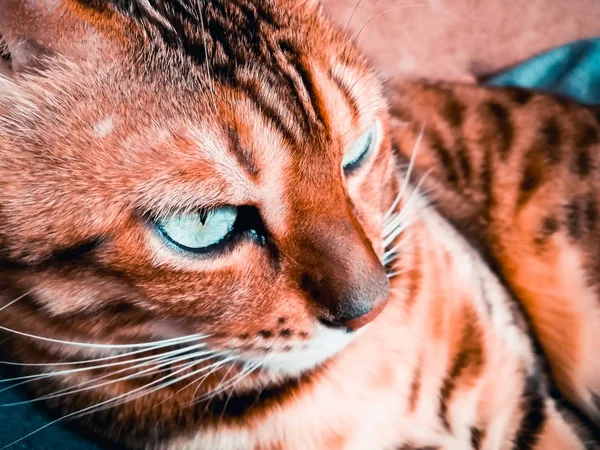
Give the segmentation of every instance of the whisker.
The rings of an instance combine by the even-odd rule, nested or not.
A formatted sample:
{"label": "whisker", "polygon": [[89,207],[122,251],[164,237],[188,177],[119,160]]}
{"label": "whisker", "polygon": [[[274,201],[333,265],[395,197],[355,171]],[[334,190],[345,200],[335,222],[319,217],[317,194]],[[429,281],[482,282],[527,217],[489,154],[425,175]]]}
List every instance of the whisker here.
{"label": "whisker", "polygon": [[385,214],[384,217],[384,221],[387,221],[403,196],[406,189],[408,185],[414,166],[417,154],[421,144],[424,134],[425,125],[423,125],[413,147],[412,154],[408,166],[405,178],[397,196],[391,206]]}
{"label": "whisker", "polygon": [[388,236],[384,239],[383,244],[385,248],[392,244],[399,235],[401,233],[408,228],[410,224],[405,222],[403,217],[399,217],[399,224],[395,224],[393,228],[389,232]]}
{"label": "whisker", "polygon": [[[190,373],[179,377],[162,385],[145,392],[141,392],[130,398],[124,398],[122,399],[116,398],[112,400],[119,400],[115,403],[104,406],[101,403],[95,406],[103,406],[90,412],[86,412],[76,417],[78,417],[120,405],[137,399],[166,387],[180,382],[188,378],[208,370],[212,373],[216,372],[220,367],[234,360],[234,357],[229,357],[210,365],[202,368],[201,368]],[[198,363],[194,362],[185,366],[183,370],[179,370],[156,381],[161,381],[170,377],[175,373],[179,373],[192,367]],[[155,383],[147,384],[147,385],[125,394],[126,395],[134,393],[134,392],[147,387]],[[122,395],[118,397],[124,397]]]}
{"label": "whisker", "polygon": [[407,272],[407,271],[405,268],[404,270],[396,271],[397,272],[388,273],[387,276],[389,278],[393,278],[397,276]]}
{"label": "whisker", "polygon": [[[216,363],[211,366],[212,370],[206,374],[201,378],[195,379],[178,390],[160,402],[156,405],[153,406],[156,407],[162,404],[170,399],[176,395],[177,395],[199,381],[203,382],[207,377],[214,373],[222,367],[225,363],[222,364]],[[194,396],[200,386],[194,391],[193,397]],[[192,404],[191,402],[188,406]]]}
{"label": "whisker", "polygon": [[344,29],[344,34],[347,34],[348,29],[356,12],[362,1],[363,0],[358,0],[353,9],[350,16]]}
{"label": "whisker", "polygon": [[[147,385],[130,392],[126,393],[102,402],[96,405],[93,405],[72,413],[70,413],[62,417],[49,422],[24,436],[20,438],[1,448],[0,450],[4,450],[16,444],[49,427],[55,424],[63,421],[69,418],[92,411],[99,406],[104,405],[119,399],[132,393],[140,390],[147,387],[153,383]],[[173,375],[169,375],[153,382],[155,384],[164,380],[168,378]],[[181,369],[182,372],[185,369]]]}
{"label": "whisker", "polygon": [[[131,391],[101,402],[95,405],[90,406],[66,415],[62,417],[49,422],[24,436],[12,442],[5,446],[0,448],[0,450],[4,450],[55,424],[74,417],[79,417],[99,410],[99,407],[113,403],[110,407],[118,405],[115,402],[137,392],[139,392],[170,378],[175,374],[180,373],[194,366],[196,363],[194,362],[166,376]],[[139,395],[139,394],[125,401],[131,401],[143,396],[164,388],[196,374],[207,368],[202,368],[189,374],[182,376],[170,381],[166,382]]]}
{"label": "whisker", "polygon": [[[208,373],[201,377],[197,378],[187,385],[184,387],[186,388],[196,383],[199,383],[192,394],[192,399],[194,399],[203,382],[211,375],[215,373],[218,369],[217,367],[216,369]],[[194,400],[190,401],[189,405],[194,405]],[[228,370],[224,376],[228,374],[230,370]]]}
{"label": "whisker", "polygon": [[[228,377],[229,373],[230,373],[234,366],[232,364],[227,371],[225,373],[222,378],[224,379]],[[198,391],[198,390],[202,385],[203,379],[202,381],[196,388],[193,393],[192,398],[195,398],[196,394]],[[194,401],[190,404],[193,404],[198,401],[200,401],[201,400],[197,400],[195,401]],[[208,375],[207,376],[203,378],[206,379],[206,378]],[[219,386],[218,384],[217,387]]]}
{"label": "whisker", "polygon": [[222,421],[224,417],[227,407],[232,396],[236,385],[252,374],[255,370],[259,368],[262,362],[260,362],[251,367],[247,369],[244,364],[244,369],[237,376],[241,375],[231,386],[231,388],[224,403],[222,410],[221,415],[219,420]]}
{"label": "whisker", "polygon": [[86,371],[111,367],[128,364],[132,362],[150,360],[159,360],[164,358],[182,353],[188,352],[197,348],[205,347],[205,344],[198,344],[196,345],[178,349],[168,352],[141,358],[113,363],[73,369],[63,370],[48,373],[22,376],[10,378],[4,378],[0,380],[0,383],[14,381],[29,380],[41,378],[46,378],[56,376],[68,375]]}
{"label": "whisker", "polygon": [[[9,361],[0,361],[0,365],[4,365],[24,367],[37,367],[60,366],[65,366],[78,365],[99,362],[122,358],[155,350],[167,347],[171,347],[175,344],[167,343],[151,347],[144,348],[130,352],[98,358],[91,359],[71,362],[40,363],[20,363]],[[174,345],[179,345],[186,342],[179,342]],[[192,338],[190,342],[197,340],[197,338]],[[136,358],[138,361],[144,358]],[[200,345],[207,345],[205,344],[197,344]]]}
{"label": "whisker", "polygon": [[[384,241],[385,246],[389,245],[399,234],[402,231],[411,224],[401,224],[406,218],[408,214],[412,212],[413,205],[420,200],[420,189],[431,172],[430,168],[421,178],[417,184],[413,189],[410,197],[396,217],[391,220],[384,228],[383,233],[386,237]],[[396,231],[399,226],[403,227],[401,231]]]}
{"label": "whisker", "polygon": [[[431,6],[427,4],[423,3],[415,3],[415,4],[396,6],[398,7],[393,7],[371,18],[360,28],[357,31],[354,35],[349,38],[345,45],[340,53],[346,50],[347,45],[354,45],[357,41],[360,35],[364,30],[370,24],[377,19],[383,17],[391,12],[404,9],[423,8],[431,8]],[[467,20],[474,21],[474,19],[464,14],[454,10],[447,8],[441,7],[437,7],[437,9],[440,9],[446,12],[455,14]]]}
{"label": "whisker", "polygon": [[385,259],[395,255],[402,249],[409,246],[409,242],[405,241],[401,241],[403,242],[398,242],[394,247],[390,248],[383,253],[383,258],[385,261]]}
{"label": "whisker", "polygon": [[34,289],[31,290],[25,293],[13,300],[7,304],[0,308],[0,312],[12,305],[18,301],[26,297],[34,291]]}
{"label": "whisker", "polygon": [[400,252],[405,246],[408,247],[408,244],[399,246],[396,248],[389,252],[389,254],[385,255],[383,259],[383,264],[387,266],[391,265],[392,263],[396,261],[400,253]]}
{"label": "whisker", "polygon": [[[249,368],[244,367],[240,373],[239,373],[230,380],[218,386],[217,389],[211,391],[203,396],[202,396],[196,401],[201,401],[205,399],[210,399],[215,397],[230,387],[232,388],[241,381],[248,376],[262,365],[262,362],[258,362]],[[230,393],[228,397],[232,396],[230,391]]]}
{"label": "whisker", "polygon": [[[189,363],[177,364],[183,361],[187,361],[202,354],[207,354],[207,352],[199,352],[199,353],[167,361],[154,367],[151,367],[127,376],[122,377],[91,386],[85,387],[81,387],[112,376],[119,372],[133,370],[133,368],[129,368],[105,375],[92,380],[89,380],[76,386],[71,387],[30,400],[5,404],[0,404],[0,407],[7,407],[33,403],[75,394],[96,389],[120,382],[130,380],[168,371],[182,367]],[[218,354],[210,352],[210,356],[203,358],[194,360],[194,364],[198,364],[214,358]]]}
{"label": "whisker", "polygon": [[[31,403],[72,394],[83,391],[97,388],[121,381],[137,378],[152,371],[178,362],[187,360],[199,356],[212,355],[209,357],[198,362],[202,362],[209,359],[218,354],[209,350],[204,352],[198,352],[191,354],[187,354],[181,357],[177,358],[162,356],[154,360],[148,361],[129,367],[124,368],[84,382],[77,385],[68,387],[50,394],[45,395],[32,400],[25,401],[7,404],[0,404],[0,407],[4,407]],[[77,389],[79,388],[109,377],[125,372],[141,368],[149,365],[157,363],[167,358],[167,361],[131,375],[90,387],[82,389]],[[0,390],[0,392],[13,388],[21,384],[33,381],[27,380],[4,389]]]}
{"label": "whisker", "polygon": [[196,339],[205,339],[208,335],[190,335],[183,337],[169,339],[145,343],[129,344],[100,344],[76,342],[54,339],[46,337],[34,335],[0,326],[0,330],[26,337],[52,343],[66,345],[88,348],[105,349],[121,349],[142,348],[146,348],[165,343],[172,343],[174,344]]}

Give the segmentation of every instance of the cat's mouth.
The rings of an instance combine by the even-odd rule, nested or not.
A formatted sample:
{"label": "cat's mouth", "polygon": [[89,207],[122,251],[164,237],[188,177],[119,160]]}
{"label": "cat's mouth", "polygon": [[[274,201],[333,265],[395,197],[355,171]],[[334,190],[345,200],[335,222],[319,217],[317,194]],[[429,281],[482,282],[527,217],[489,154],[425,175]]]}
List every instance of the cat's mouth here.
{"label": "cat's mouth", "polygon": [[[208,349],[230,364],[241,366],[247,369],[266,371],[276,376],[288,378],[297,377],[318,367],[341,352],[346,348],[367,329],[367,325],[354,332],[344,329],[333,329],[317,323],[310,334],[305,338],[251,338],[244,340],[232,339],[228,336],[208,333],[203,341]],[[176,328],[172,328],[163,321],[156,329],[160,329],[162,337],[177,338]]]}
{"label": "cat's mouth", "polygon": [[364,328],[358,332],[350,333],[340,330],[319,329],[313,338],[307,341],[296,344],[287,344],[283,347],[275,346],[262,350],[250,350],[239,355],[239,360],[249,364],[259,364],[261,368],[278,375],[288,377],[297,377],[320,366],[347,348],[355,338],[360,335]]}

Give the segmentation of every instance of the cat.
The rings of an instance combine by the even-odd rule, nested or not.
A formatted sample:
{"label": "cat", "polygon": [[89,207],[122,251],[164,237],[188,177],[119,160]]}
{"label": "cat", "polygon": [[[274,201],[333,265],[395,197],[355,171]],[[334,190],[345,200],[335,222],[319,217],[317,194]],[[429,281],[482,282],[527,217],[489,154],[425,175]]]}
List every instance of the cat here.
{"label": "cat", "polygon": [[399,84],[387,87],[393,116],[398,123],[395,148],[405,157],[409,155],[411,138],[419,127],[428,125],[427,141],[415,162],[415,174],[429,173],[422,185],[437,208],[479,250],[523,305],[549,361],[558,386],[567,397],[588,413],[597,424],[600,420],[600,359],[594,350],[600,340],[597,324],[600,319],[600,226],[597,222],[600,197],[600,126],[600,109],[596,106],[583,106],[569,99],[514,88],[492,89],[453,85]]}
{"label": "cat", "polygon": [[[382,85],[373,70],[342,33],[331,26],[315,0],[29,0],[0,0],[0,31],[6,44],[7,78],[0,79],[0,329],[5,339],[0,351],[6,359],[21,364],[13,382],[23,384],[61,420],[74,419],[97,437],[135,449],[535,449],[596,448],[595,424],[558,395],[551,376],[510,283],[476,244],[470,229],[458,230],[426,198],[436,194],[435,186],[415,177],[434,146],[429,119],[419,122],[417,112],[430,95],[424,85],[407,85],[399,102],[413,124],[391,122]],[[507,95],[499,91],[476,90],[476,100]],[[431,95],[463,91],[463,87],[448,87]],[[411,148],[407,159],[396,149]]]}

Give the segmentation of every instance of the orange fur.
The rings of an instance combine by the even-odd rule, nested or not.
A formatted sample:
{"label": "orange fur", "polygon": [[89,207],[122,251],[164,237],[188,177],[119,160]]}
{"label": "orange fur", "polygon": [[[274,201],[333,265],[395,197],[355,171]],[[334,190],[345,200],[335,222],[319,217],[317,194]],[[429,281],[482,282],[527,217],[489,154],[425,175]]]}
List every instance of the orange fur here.
{"label": "orange fur", "polygon": [[[534,351],[530,331],[512,297],[473,247],[408,184],[392,146],[388,113],[379,80],[360,55],[323,17],[315,1],[174,1],[0,0],[0,30],[11,54],[10,79],[0,79],[0,324],[8,343],[1,348],[4,357],[38,365],[21,367],[24,374],[49,373],[31,382],[32,391],[58,415],[77,415],[87,430],[132,448],[233,449],[543,448],[548,438],[563,448],[582,448],[590,433],[581,417],[570,417],[565,406],[552,398],[541,359]],[[245,226],[219,249],[197,255],[163,239],[153,222],[175,213],[199,214],[226,205],[235,206]],[[378,132],[371,152],[352,172],[342,170],[342,159],[357,138],[374,124]],[[419,85],[410,104],[418,111],[438,97]],[[394,137],[416,147],[412,127],[395,129]],[[416,157],[419,169],[428,151]],[[83,369],[61,374],[60,367]],[[427,131],[425,151],[433,136]]]}
{"label": "orange fur", "polygon": [[[596,222],[600,188],[598,150],[600,146],[600,126],[591,111],[570,101],[511,89],[489,89],[457,85],[416,85],[401,85],[397,90],[391,90],[392,110],[410,125],[396,127],[398,149],[409,157],[410,140],[423,125],[430,130],[429,139],[416,159],[417,172],[433,171],[425,182],[425,190],[443,214],[455,223],[492,261],[524,307],[548,358],[560,389],[596,419],[600,419],[597,400],[600,391],[599,364],[595,349],[600,340],[597,325],[600,319],[598,262],[600,257],[598,242],[600,228]],[[451,123],[447,116],[453,112],[460,118]],[[507,138],[510,146],[503,150],[498,146]],[[496,108],[498,116],[489,116],[490,105]]]}

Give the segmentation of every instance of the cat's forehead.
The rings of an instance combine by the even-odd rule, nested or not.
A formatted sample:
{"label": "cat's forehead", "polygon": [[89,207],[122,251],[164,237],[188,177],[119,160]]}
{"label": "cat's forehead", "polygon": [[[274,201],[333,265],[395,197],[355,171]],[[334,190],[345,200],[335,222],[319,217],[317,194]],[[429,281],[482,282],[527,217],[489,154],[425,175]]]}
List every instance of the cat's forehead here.
{"label": "cat's forehead", "polygon": [[287,91],[288,97],[297,98],[303,97],[293,88],[300,84],[311,84],[311,66],[319,65],[326,71],[339,64],[364,69],[365,63],[352,46],[322,15],[309,0],[298,1],[278,0],[165,0],[137,0],[126,2],[106,0],[106,4],[134,24],[144,37],[136,40],[137,33],[131,33],[133,51],[139,62],[146,65],[150,73],[158,74],[168,66],[181,76],[198,78],[247,91],[250,96],[255,95],[256,83],[266,84],[274,90]]}
{"label": "cat's forehead", "polygon": [[[371,81],[371,89],[374,83],[364,61],[346,40],[321,16],[312,0],[293,1],[283,0],[136,0],[130,1],[105,0],[92,3],[101,10],[107,8],[135,26],[137,32],[128,31],[127,39],[115,41],[116,59],[127,60],[116,69],[143,75],[143,82],[127,74],[123,83],[131,82],[144,85],[148,81],[159,91],[164,91],[166,104],[172,100],[189,105],[191,110],[215,103],[217,95],[225,93],[230,105],[236,103],[237,94],[243,95],[288,138],[314,128],[314,124],[325,124],[325,106],[317,91],[323,87],[325,79],[333,80],[341,90],[351,85],[357,91]],[[292,116],[296,127],[285,124]],[[158,93],[151,90],[147,95],[156,97]],[[223,118],[223,111],[219,111],[219,117]],[[350,101],[356,103],[351,94]]]}
{"label": "cat's forehead", "polygon": [[101,11],[109,10],[125,19],[143,33],[145,49],[156,52],[161,47],[175,54],[182,55],[210,71],[211,77],[230,81],[239,67],[252,67],[261,66],[263,70],[276,69],[280,52],[290,59],[296,59],[309,53],[313,59],[326,54],[335,32],[315,9],[312,1],[266,0],[134,0],[130,1],[104,0],[92,3]]}
{"label": "cat's forehead", "polygon": [[[100,16],[114,24],[128,24],[119,35],[104,33],[114,53],[102,58],[76,62],[65,69],[50,70],[47,76],[24,85],[24,90],[32,96],[31,107],[12,108],[8,125],[27,122],[30,139],[44,139],[57,155],[95,152],[97,160],[110,159],[106,164],[120,169],[151,154],[160,154],[159,160],[152,156],[155,167],[164,162],[185,163],[187,150],[191,161],[203,154],[213,167],[229,149],[251,173],[257,165],[264,167],[283,153],[301,159],[306,151],[332,149],[321,144],[324,136],[337,138],[333,155],[337,159],[340,150],[371,124],[384,103],[376,80],[352,47],[306,4],[311,2],[241,0],[213,1],[187,0],[168,1],[142,0],[123,1],[111,0],[88,2],[77,0],[78,3],[90,3]],[[311,139],[320,139],[320,145],[313,145]]]}

